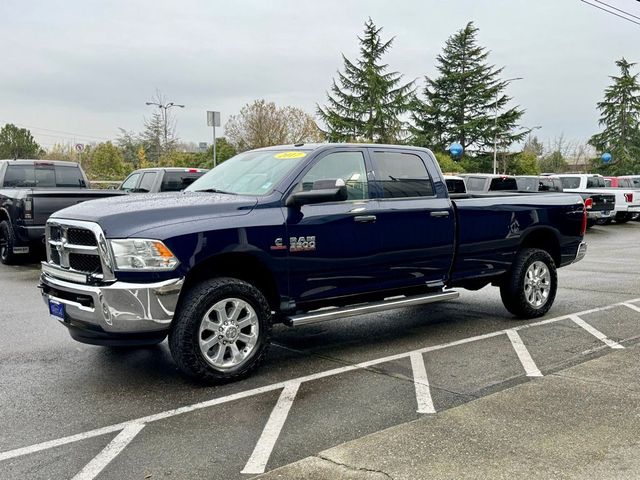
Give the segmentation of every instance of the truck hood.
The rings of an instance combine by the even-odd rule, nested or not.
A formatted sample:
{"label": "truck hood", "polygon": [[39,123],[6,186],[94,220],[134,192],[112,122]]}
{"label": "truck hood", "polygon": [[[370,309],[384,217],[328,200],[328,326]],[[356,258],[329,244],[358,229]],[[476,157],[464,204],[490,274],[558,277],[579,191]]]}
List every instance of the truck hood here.
{"label": "truck hood", "polygon": [[91,201],[69,207],[54,213],[51,218],[88,221],[98,223],[104,231],[107,238],[113,238],[134,236],[138,232],[156,227],[200,220],[242,215],[248,214],[257,204],[257,197],[204,192],[177,192],[175,193],[149,194],[134,194]]}

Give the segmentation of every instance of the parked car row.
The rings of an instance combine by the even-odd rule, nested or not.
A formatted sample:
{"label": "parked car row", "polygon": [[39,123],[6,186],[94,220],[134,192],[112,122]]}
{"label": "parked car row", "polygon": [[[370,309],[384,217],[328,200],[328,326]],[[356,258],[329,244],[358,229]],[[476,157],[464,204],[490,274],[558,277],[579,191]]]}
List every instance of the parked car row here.
{"label": "parked car row", "polygon": [[79,164],[72,161],[26,160],[0,160],[0,263],[11,264],[18,262],[26,255],[36,252],[44,253],[45,222],[56,211],[89,200],[133,193],[149,193],[182,191],[208,170],[194,168],[155,168],[136,170],[128,176],[118,189],[96,190],[90,189],[89,180]]}
{"label": "parked car row", "polygon": [[463,193],[476,194],[498,191],[518,193],[547,192],[564,192],[578,194],[582,197],[588,212],[588,226],[592,226],[596,223],[607,224],[612,222],[621,223],[640,219],[640,176],[610,177],[603,177],[597,174],[550,174],[519,176],[488,174],[465,174],[457,176],[447,176],[447,184],[450,194],[454,195]]}

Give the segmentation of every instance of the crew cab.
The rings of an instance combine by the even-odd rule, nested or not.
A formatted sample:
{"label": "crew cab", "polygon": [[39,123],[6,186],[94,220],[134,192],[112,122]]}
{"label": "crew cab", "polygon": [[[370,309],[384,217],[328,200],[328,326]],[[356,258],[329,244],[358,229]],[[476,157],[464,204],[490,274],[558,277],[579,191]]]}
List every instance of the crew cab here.
{"label": "crew cab", "polygon": [[171,192],[179,191],[184,189],[207,172],[207,169],[193,168],[164,167],[162,168],[148,168],[135,170],[125,179],[119,187],[119,190],[129,193],[148,193]]}
{"label": "crew cab", "polygon": [[182,192],[140,196],[131,195],[74,206],[56,213],[47,223],[47,261],[43,262],[40,289],[49,314],[65,326],[76,341],[100,345],[133,345],[160,343],[168,334],[170,350],[180,370],[191,376],[210,382],[233,380],[255,369],[267,351],[272,323],[281,322],[292,327],[394,308],[455,299],[460,295],[454,287],[477,290],[489,284],[499,287],[504,307],[520,319],[544,316],[555,300],[558,278],[555,270],[582,259],[587,249],[583,240],[587,217],[580,195],[468,194],[452,200],[437,162],[430,150],[416,147],[355,144],[301,144],[245,151],[213,169]]}
{"label": "crew cab", "polygon": [[617,188],[607,188],[604,177],[598,174],[561,174],[559,176],[563,184],[564,191],[571,192],[599,193],[615,195],[615,203],[612,218],[600,220],[601,223],[610,223],[613,219],[618,223],[623,223],[629,221],[635,214],[640,213],[640,196],[633,189]]}
{"label": "crew cab", "polygon": [[90,190],[88,179],[79,165],[74,162],[23,159],[25,160],[0,160],[0,262],[4,264],[13,264],[34,250],[42,249],[44,239],[45,223],[49,216],[57,210],[88,200],[118,195],[118,192],[102,190]]}

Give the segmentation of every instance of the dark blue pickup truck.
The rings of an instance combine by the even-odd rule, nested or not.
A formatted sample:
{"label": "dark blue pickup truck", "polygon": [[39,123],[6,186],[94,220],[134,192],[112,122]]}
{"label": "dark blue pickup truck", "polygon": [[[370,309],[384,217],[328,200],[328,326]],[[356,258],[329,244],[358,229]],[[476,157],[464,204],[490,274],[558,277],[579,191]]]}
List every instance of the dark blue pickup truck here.
{"label": "dark blue pickup truck", "polygon": [[436,160],[429,150],[412,147],[373,145],[323,144],[265,148],[239,154],[201,177],[183,192],[111,198],[74,206],[55,213],[46,225],[47,261],[43,263],[40,289],[50,314],[62,322],[77,341],[101,345],[131,345],[160,343],[168,334],[170,351],[179,366],[186,374],[209,381],[228,380],[250,373],[265,355],[273,322],[295,326],[381,310],[457,298],[455,288],[478,289],[491,284],[499,287],[505,308],[520,318],[542,317],[554,303],[557,285],[556,269],[579,260],[585,255],[586,214],[581,196],[570,194],[455,194],[451,199]]}

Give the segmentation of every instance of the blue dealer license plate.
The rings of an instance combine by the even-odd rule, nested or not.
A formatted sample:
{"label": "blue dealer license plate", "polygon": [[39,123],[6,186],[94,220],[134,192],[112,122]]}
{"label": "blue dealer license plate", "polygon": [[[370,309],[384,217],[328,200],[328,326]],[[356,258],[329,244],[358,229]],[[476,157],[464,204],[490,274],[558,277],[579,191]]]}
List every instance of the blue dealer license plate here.
{"label": "blue dealer license plate", "polygon": [[49,300],[49,307],[50,315],[55,318],[59,320],[64,321],[65,313],[65,305],[61,303],[51,300]]}

